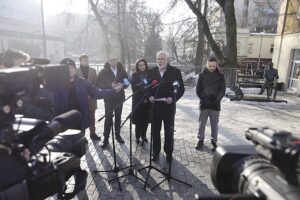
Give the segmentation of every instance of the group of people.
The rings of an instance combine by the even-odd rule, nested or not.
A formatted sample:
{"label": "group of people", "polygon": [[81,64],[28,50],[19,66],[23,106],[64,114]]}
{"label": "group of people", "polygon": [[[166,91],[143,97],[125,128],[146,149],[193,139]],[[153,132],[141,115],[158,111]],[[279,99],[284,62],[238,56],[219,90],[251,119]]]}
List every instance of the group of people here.
{"label": "group of people", "polygon": [[[80,65],[77,69],[75,63],[71,58],[65,58],[61,60],[60,64],[69,66],[70,85],[68,90],[53,93],[48,97],[53,99],[53,109],[49,111],[53,117],[70,110],[75,109],[81,112],[82,118],[81,123],[77,128],[83,131],[89,127],[90,137],[93,141],[102,139],[96,134],[95,123],[95,114],[97,107],[97,99],[104,99],[105,115],[103,135],[104,137],[101,148],[106,148],[109,143],[109,138],[112,126],[114,126],[116,140],[121,144],[125,142],[121,135],[120,128],[123,103],[125,99],[125,88],[129,86],[124,83],[124,79],[128,79],[128,74],[115,55],[109,55],[103,69],[97,74],[96,70],[89,66],[89,57],[84,54],[79,57]],[[148,128],[148,124],[151,123],[151,131],[153,138],[153,154],[152,161],[158,161],[161,148],[161,134],[162,122],[164,125],[164,148],[167,162],[171,162],[174,142],[174,122],[176,110],[176,103],[183,95],[185,90],[181,72],[180,70],[170,65],[168,61],[169,57],[168,52],[161,51],[156,54],[157,67],[149,69],[145,59],[140,59],[136,62],[135,71],[132,75],[131,87],[133,92],[131,121],[135,126],[135,139],[136,143],[144,142],[148,141],[146,134]],[[199,78],[197,84],[196,92],[200,100],[200,110],[198,136],[199,140],[196,147],[197,151],[202,149],[205,137],[205,128],[208,117],[210,119],[211,127],[211,141],[214,150],[217,146],[218,126],[219,117],[221,108],[220,103],[225,93],[226,86],[224,76],[218,69],[218,62],[216,58],[210,57],[207,62],[207,68],[199,74]],[[29,62],[30,56],[23,52],[16,50],[7,50],[0,55],[1,59],[1,68],[8,68]],[[144,80],[148,80],[150,87],[145,87]],[[40,116],[27,116],[23,113],[25,117],[31,117],[40,118]],[[156,85],[150,85],[155,80]],[[48,115],[44,120],[50,120]]]}

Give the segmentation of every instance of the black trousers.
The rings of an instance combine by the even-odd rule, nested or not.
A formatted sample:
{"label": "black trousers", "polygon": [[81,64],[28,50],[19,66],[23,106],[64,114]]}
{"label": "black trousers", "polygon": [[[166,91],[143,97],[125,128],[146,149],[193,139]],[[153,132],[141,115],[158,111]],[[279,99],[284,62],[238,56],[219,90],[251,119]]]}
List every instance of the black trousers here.
{"label": "black trousers", "polygon": [[113,115],[114,113],[114,126],[115,136],[121,135],[120,134],[120,128],[122,111],[123,105],[121,105],[116,108],[114,107],[120,103],[115,103],[105,102],[105,112],[107,116],[106,116],[104,124],[104,139],[108,139],[111,131],[112,121]]}
{"label": "black trousers", "polygon": [[158,102],[156,106],[158,106],[153,110],[155,110],[153,114],[152,123],[151,127],[153,132],[153,154],[158,156],[161,150],[161,138],[160,131],[161,133],[162,121],[164,124],[164,134],[165,138],[164,145],[164,150],[167,155],[171,155],[173,151],[174,129],[174,114],[172,111],[163,109],[165,105],[165,103]]}
{"label": "black trousers", "polygon": [[137,123],[136,122],[135,127],[136,139],[139,139],[141,136],[141,138],[145,138],[146,136],[146,134],[148,126],[148,121],[145,121]]}

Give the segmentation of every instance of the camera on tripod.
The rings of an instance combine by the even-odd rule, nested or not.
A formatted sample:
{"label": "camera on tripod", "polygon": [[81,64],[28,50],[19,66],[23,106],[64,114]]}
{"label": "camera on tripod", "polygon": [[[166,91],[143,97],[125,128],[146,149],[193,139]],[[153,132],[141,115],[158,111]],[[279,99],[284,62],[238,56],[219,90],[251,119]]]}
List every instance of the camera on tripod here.
{"label": "camera on tripod", "polygon": [[[55,117],[50,123],[39,119],[25,118],[16,116],[14,111],[23,106],[22,98],[27,97],[31,100],[40,89],[40,83],[47,83],[43,85],[50,91],[58,91],[68,87],[69,82],[69,72],[67,66],[57,65],[31,66],[25,66],[0,70],[0,173],[1,180],[0,185],[0,200],[17,199],[44,199],[55,194],[61,199],[70,199],[85,187],[86,182],[87,172],[80,169],[80,158],[85,154],[87,142],[82,131],[72,129],[76,123],[80,123],[81,117],[80,113],[76,109]],[[75,182],[74,191],[67,193],[68,189],[66,183],[73,174],[75,177]],[[27,155],[30,151],[30,157]]]}
{"label": "camera on tripod", "polygon": [[265,127],[263,128],[249,128],[246,132],[246,138],[255,144],[255,146],[245,145],[247,146],[230,146],[218,147],[213,158],[211,168],[211,176],[213,184],[221,194],[220,199],[282,199],[295,200],[300,198],[299,172],[299,162],[300,142],[299,138],[294,137],[291,133],[284,131],[278,131]]}

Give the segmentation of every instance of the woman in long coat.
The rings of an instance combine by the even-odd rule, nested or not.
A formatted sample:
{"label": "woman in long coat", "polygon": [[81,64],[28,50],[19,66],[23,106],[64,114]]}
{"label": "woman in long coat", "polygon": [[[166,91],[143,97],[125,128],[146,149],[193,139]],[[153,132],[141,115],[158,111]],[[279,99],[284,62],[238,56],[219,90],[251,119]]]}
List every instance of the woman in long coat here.
{"label": "woman in long coat", "polygon": [[149,114],[150,104],[146,97],[148,97],[146,93],[148,91],[143,89],[145,80],[147,80],[148,67],[147,62],[143,59],[139,59],[136,63],[136,72],[132,74],[132,90],[134,94],[132,100],[132,109],[133,113],[132,118],[132,123],[135,124],[136,143],[140,143],[140,137],[142,140],[142,142],[147,142],[146,134],[149,121]]}

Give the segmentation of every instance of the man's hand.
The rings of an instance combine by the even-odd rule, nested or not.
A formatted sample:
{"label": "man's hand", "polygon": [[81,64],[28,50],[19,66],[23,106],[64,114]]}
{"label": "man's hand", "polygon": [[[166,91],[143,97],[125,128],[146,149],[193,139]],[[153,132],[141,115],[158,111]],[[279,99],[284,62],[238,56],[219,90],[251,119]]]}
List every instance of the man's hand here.
{"label": "man's hand", "polygon": [[149,99],[150,102],[153,103],[155,102],[155,100],[154,96],[150,96]]}
{"label": "man's hand", "polygon": [[119,83],[112,83],[112,86],[115,91],[118,92],[123,88],[123,84]]}
{"label": "man's hand", "polygon": [[173,102],[172,97],[168,97],[167,96],[166,101],[167,104],[171,104]]}

